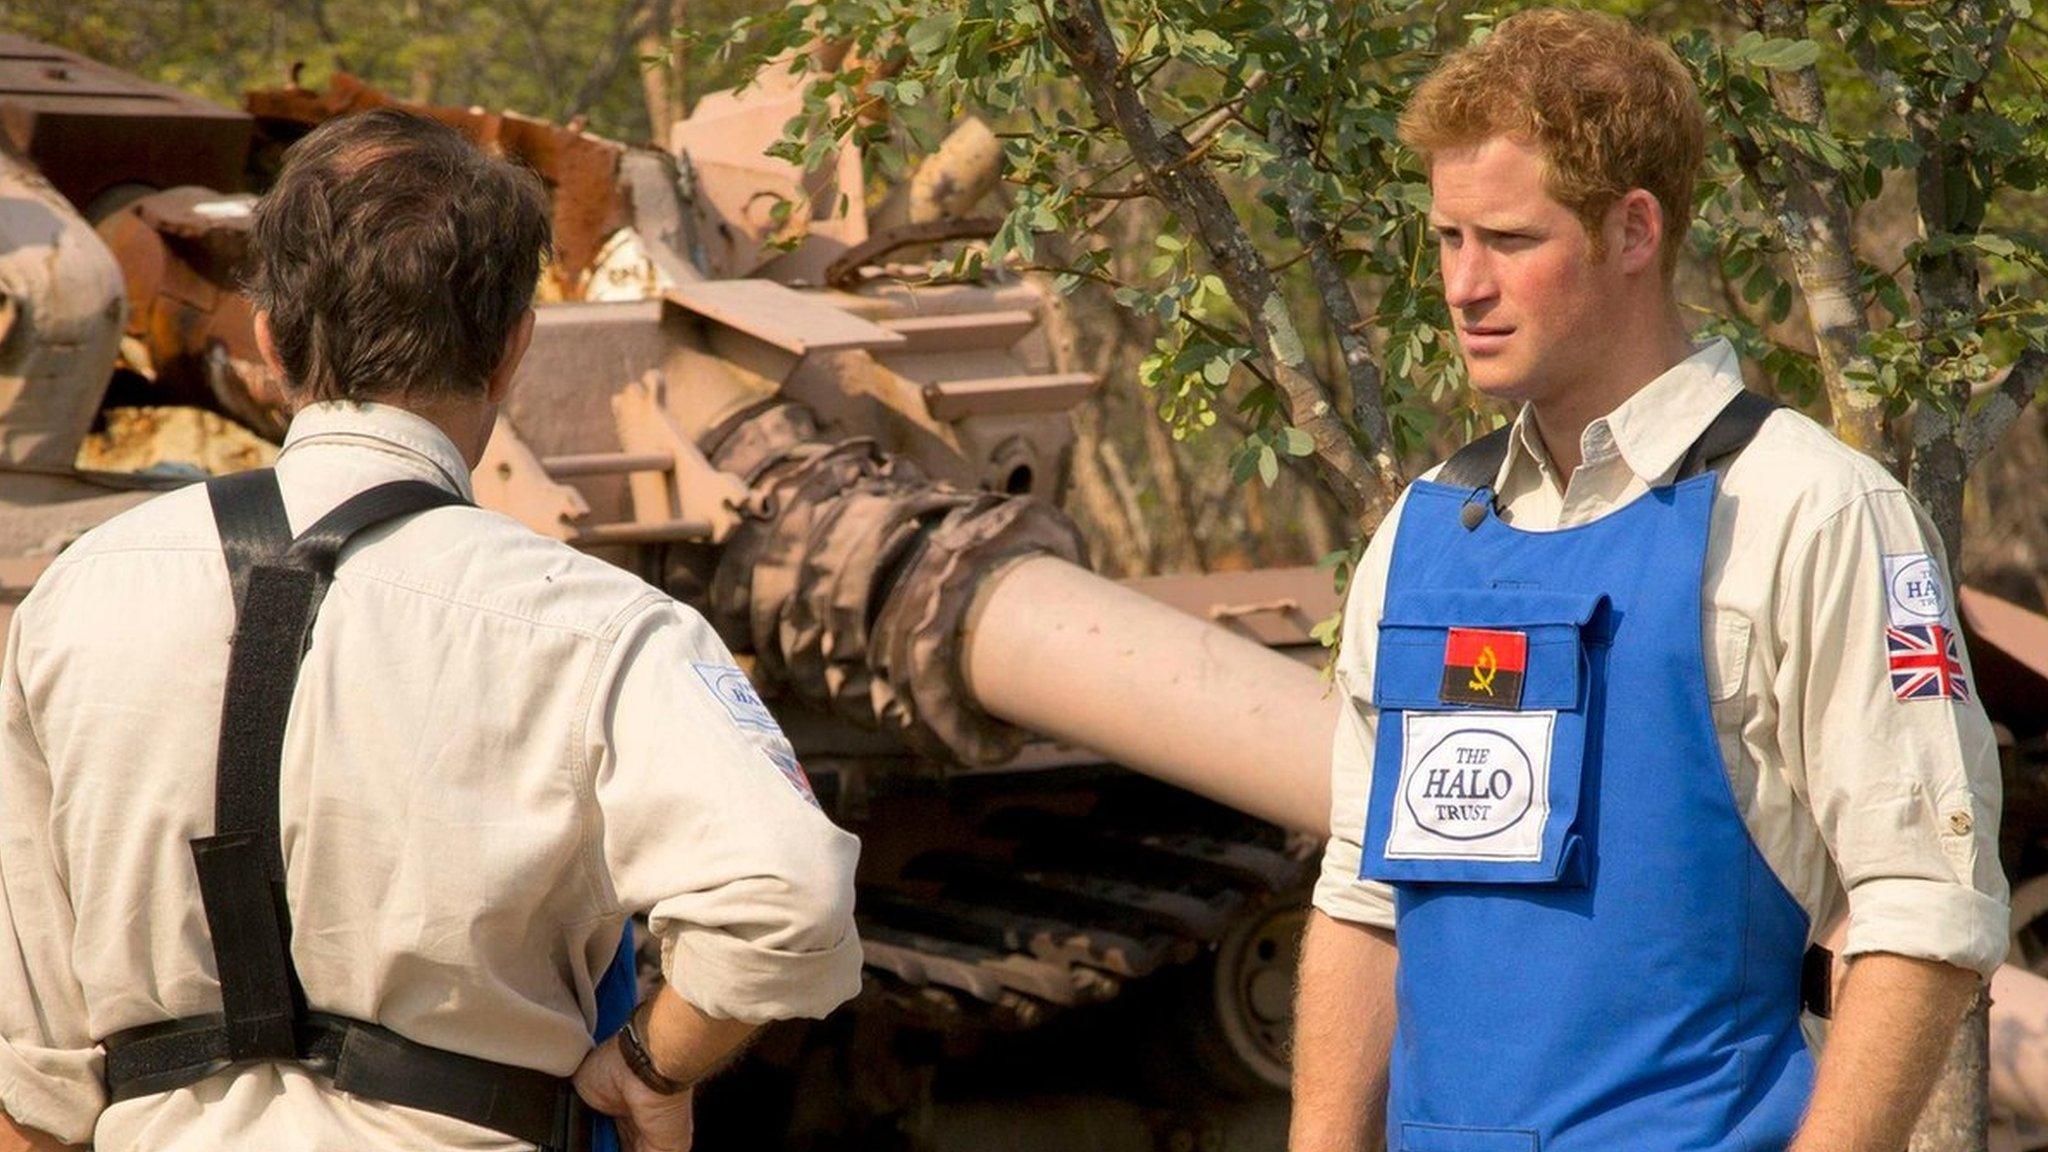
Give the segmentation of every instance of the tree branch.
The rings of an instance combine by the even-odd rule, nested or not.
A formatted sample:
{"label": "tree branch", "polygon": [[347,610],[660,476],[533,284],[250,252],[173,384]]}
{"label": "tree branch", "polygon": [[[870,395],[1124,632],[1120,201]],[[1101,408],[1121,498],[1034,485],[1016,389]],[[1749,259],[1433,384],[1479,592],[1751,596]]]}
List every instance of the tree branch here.
{"label": "tree branch", "polygon": [[2039,395],[2048,379],[2048,353],[2031,347],[2017,360],[2004,377],[1979,403],[1966,419],[1963,439],[1966,467],[1972,468],[1997,445],[2027,406]]}
{"label": "tree branch", "polygon": [[[1352,421],[1372,451],[1372,465],[1383,479],[1402,480],[1400,464],[1394,453],[1390,421],[1385,409],[1381,371],[1363,331],[1364,322],[1333,248],[1334,232],[1319,209],[1311,186],[1305,181],[1288,178],[1284,183],[1288,219],[1307,256],[1312,280],[1320,298],[1330,332],[1338,344],[1350,388]],[[1303,165],[1309,165],[1309,142],[1302,127],[1279,109],[1272,111],[1267,137],[1278,154]]]}
{"label": "tree branch", "polygon": [[1398,478],[1382,476],[1360,450],[1334,408],[1329,390],[1310,368],[1300,328],[1243,224],[1206,166],[1187,162],[1192,148],[1184,136],[1154,115],[1127,75],[1118,68],[1120,54],[1099,0],[1057,0],[1049,25],[1055,44],[1067,57],[1100,116],[1124,137],[1161,200],[1193,228],[1232,298],[1247,318],[1255,348],[1269,363],[1290,422],[1310,436],[1320,470],[1351,517],[1376,523],[1399,492]]}

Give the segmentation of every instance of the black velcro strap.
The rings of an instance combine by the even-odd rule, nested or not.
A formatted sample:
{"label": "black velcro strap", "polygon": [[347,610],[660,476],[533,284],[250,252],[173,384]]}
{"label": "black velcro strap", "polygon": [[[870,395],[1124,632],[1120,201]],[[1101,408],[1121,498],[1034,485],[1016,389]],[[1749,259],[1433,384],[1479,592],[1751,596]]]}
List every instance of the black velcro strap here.
{"label": "black velcro strap", "polygon": [[297,1056],[295,1026],[298,1013],[294,971],[288,955],[289,925],[280,921],[285,914],[282,884],[266,877],[273,854],[253,832],[237,831],[194,840],[191,846],[221,989],[223,1016],[221,1055],[230,1061],[264,1058],[289,1059]]}
{"label": "black velcro strap", "polygon": [[1766,420],[1783,405],[1776,400],[1744,389],[1730,400],[1682,458],[1676,476],[1677,480],[1686,480],[1709,470],[1720,471],[1744,448],[1751,442]]}
{"label": "black velcro strap", "polygon": [[223,1017],[218,1014],[177,1019],[125,1030],[104,1038],[104,1075],[111,1103],[167,1091],[198,1082],[230,1066]]}
{"label": "black velcro strap", "polygon": [[289,956],[291,925],[286,901],[279,827],[279,762],[301,654],[311,622],[318,581],[312,572],[278,566],[275,561],[257,562],[248,571],[229,660],[216,763],[215,835],[191,842],[220,985],[229,1059],[294,1057],[294,1020],[304,999]]}
{"label": "black velcro strap", "polygon": [[1814,944],[1809,947],[1803,957],[1801,976],[1801,1001],[1804,1011],[1823,1019],[1832,1018],[1833,953],[1822,945]]}
{"label": "black velcro strap", "polygon": [[[419,1044],[378,1025],[323,1013],[308,1013],[299,1027],[297,1044],[308,1069],[330,1077],[335,1089],[371,1099],[430,1112],[474,1124],[538,1146],[544,1152],[575,1152],[588,1146],[589,1116],[569,1081],[541,1071],[489,1061]],[[230,1066],[223,1017],[206,1015],[126,1030],[105,1039],[105,1072],[111,1100],[116,1102],[194,1084]]]}
{"label": "black velcro strap", "polygon": [[1510,423],[1465,445],[1450,457],[1436,475],[1435,482],[1453,487],[1473,489],[1493,487],[1508,450],[1512,427]]}
{"label": "black velcro strap", "polygon": [[274,879],[282,879],[281,853],[278,844],[278,766],[299,665],[311,623],[319,579],[314,572],[263,562],[250,569],[231,648],[218,745],[215,820],[216,832],[253,832],[269,852],[265,873]]}
{"label": "black velcro strap", "polygon": [[332,1082],[337,1089],[376,1100],[455,1117],[542,1146],[553,1142],[565,1081],[541,1071],[496,1063],[416,1043],[377,1025],[314,1014],[310,1020],[319,1036],[308,1055],[332,1058]]}

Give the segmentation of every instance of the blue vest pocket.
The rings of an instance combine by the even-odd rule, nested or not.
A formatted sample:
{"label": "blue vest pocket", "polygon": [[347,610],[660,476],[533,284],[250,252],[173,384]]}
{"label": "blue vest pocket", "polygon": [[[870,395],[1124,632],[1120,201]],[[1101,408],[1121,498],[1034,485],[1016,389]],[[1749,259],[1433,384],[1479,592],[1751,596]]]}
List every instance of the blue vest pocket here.
{"label": "blue vest pocket", "polygon": [[1391,594],[1381,623],[1373,686],[1379,729],[1360,876],[1381,881],[1584,885],[1586,868],[1578,820],[1595,649],[1601,648],[1604,596],[1520,590],[1431,590]]}
{"label": "blue vest pocket", "polygon": [[1527,1129],[1474,1128],[1411,1123],[1402,1123],[1400,1127],[1400,1137],[1396,1152],[1540,1152],[1540,1142],[1537,1132]]}

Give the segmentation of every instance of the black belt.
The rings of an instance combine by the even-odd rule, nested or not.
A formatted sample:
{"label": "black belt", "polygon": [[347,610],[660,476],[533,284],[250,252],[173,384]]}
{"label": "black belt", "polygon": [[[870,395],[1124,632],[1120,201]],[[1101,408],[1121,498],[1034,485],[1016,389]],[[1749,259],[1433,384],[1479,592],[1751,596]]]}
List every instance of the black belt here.
{"label": "black belt", "polygon": [[[568,1081],[538,1070],[498,1063],[420,1044],[375,1024],[318,1012],[307,1012],[296,1029],[297,1064],[329,1079],[336,1090],[391,1104],[418,1109],[474,1124],[532,1144],[547,1152],[579,1152],[589,1146],[590,1116]],[[224,1017],[216,1014],[172,1020],[125,1030],[105,1038],[105,1077],[111,1101],[117,1102],[188,1086],[233,1066]]]}
{"label": "black belt", "polygon": [[1801,977],[1801,994],[1802,1006],[1806,1012],[1824,1019],[1832,1018],[1833,952],[1822,945],[1814,944],[1809,946],[1803,958]]}

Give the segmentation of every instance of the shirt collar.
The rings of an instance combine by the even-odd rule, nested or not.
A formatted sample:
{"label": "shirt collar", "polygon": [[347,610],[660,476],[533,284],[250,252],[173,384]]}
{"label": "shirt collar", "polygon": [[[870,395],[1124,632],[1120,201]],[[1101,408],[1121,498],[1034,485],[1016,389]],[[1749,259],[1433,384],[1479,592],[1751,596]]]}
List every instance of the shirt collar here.
{"label": "shirt collar", "polygon": [[[1581,457],[1591,462],[1602,457],[1610,443],[1632,472],[1650,486],[1665,480],[1689,448],[1743,386],[1738,358],[1727,339],[1715,339],[1643,386],[1613,411],[1588,425],[1581,439]],[[1535,466],[1548,476],[1553,470],[1537,429],[1532,407],[1524,405],[1515,422],[1508,457],[1504,460],[1498,481],[1504,485],[1511,468]]]}
{"label": "shirt collar", "polygon": [[468,465],[447,435],[427,419],[397,406],[344,400],[315,403],[300,409],[293,417],[281,448],[281,455],[302,444],[348,442],[417,461],[465,500],[474,501]]}

